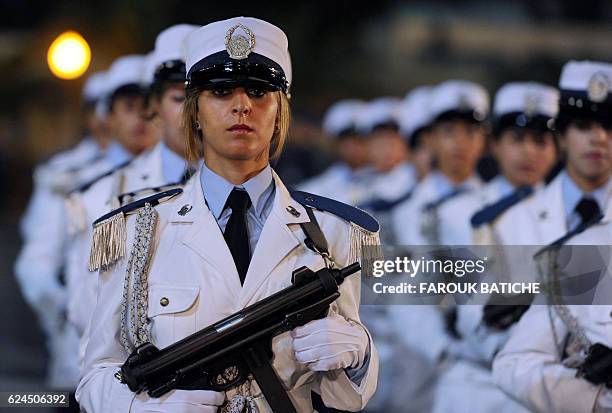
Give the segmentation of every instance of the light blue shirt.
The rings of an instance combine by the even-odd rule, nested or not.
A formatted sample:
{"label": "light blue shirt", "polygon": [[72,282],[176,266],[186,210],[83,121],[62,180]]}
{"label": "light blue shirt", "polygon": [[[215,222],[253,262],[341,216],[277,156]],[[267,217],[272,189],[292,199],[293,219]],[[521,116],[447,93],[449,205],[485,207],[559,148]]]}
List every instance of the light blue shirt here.
{"label": "light blue shirt", "polygon": [[431,178],[433,182],[433,186],[438,194],[438,198],[436,199],[441,199],[451,193],[455,191],[467,191],[476,189],[479,187],[480,181],[476,176],[472,176],[468,178],[462,182],[458,184],[453,183],[444,175],[438,171],[432,171],[431,174]]}
{"label": "light blue shirt", "polygon": [[[247,228],[249,236],[250,253],[254,251],[266,221],[272,209],[275,191],[275,186],[270,165],[241,185],[234,185],[208,168],[202,161],[200,181],[206,202],[220,229],[224,232],[228,221],[231,215],[231,208],[224,209],[226,201],[234,187],[244,190],[248,193],[251,200],[251,205],[247,211]],[[358,369],[346,369],[347,376],[355,383],[359,385],[366,373],[369,365],[369,351],[362,367]]]}
{"label": "light blue shirt", "polygon": [[159,143],[161,150],[161,158],[162,172],[165,182],[170,183],[178,183],[184,175],[187,167],[187,163],[185,159],[177,154],[166,146],[163,142]]}
{"label": "light blue shirt", "polygon": [[201,184],[206,202],[210,210],[214,216],[222,232],[224,232],[228,221],[231,215],[231,208],[223,209],[230,194],[234,187],[244,190],[248,193],[251,201],[251,205],[248,209],[246,218],[249,237],[250,252],[252,254],[260,236],[264,225],[272,209],[275,190],[271,167],[269,165],[256,175],[241,185],[234,185],[208,168],[205,163],[202,163]]}
{"label": "light blue shirt", "polygon": [[125,163],[134,157],[120,144],[114,140],[109,143],[106,153],[106,158],[109,162],[113,168],[115,168]]}
{"label": "light blue shirt", "polygon": [[514,193],[518,189],[508,181],[504,176],[500,174],[493,179],[492,183],[498,187],[499,191],[499,200]]}
{"label": "light blue shirt", "polygon": [[607,201],[606,197],[608,187],[610,184],[611,180],[610,180],[599,188],[589,193],[584,193],[569,176],[565,170],[561,172],[563,203],[565,214],[567,228],[571,230],[575,229],[581,222],[581,218],[575,209],[583,196],[589,197],[595,200],[599,206],[600,210],[603,211]]}

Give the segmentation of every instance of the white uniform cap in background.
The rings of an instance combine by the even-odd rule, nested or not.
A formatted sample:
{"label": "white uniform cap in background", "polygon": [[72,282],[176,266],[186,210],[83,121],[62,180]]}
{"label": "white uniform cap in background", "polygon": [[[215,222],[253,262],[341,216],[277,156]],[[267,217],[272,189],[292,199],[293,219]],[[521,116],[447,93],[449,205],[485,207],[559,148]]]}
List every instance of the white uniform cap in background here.
{"label": "white uniform cap in background", "polygon": [[[287,92],[292,79],[290,56],[288,50],[288,41],[284,32],[279,28],[265,21],[259,19],[246,17],[238,17],[211,23],[200,28],[189,34],[185,41],[185,54],[188,84],[211,86],[210,79],[223,80],[261,82]],[[203,79],[195,79],[193,74],[216,66],[218,71],[208,70]],[[222,71],[223,65],[233,65],[233,70]],[[255,76],[248,78],[251,74]]]}
{"label": "white uniform cap in background", "polygon": [[570,61],[564,65],[560,78],[559,86],[561,90],[559,118],[566,120],[575,117],[587,117],[597,119],[608,124],[612,119],[612,69],[612,64],[600,62],[582,61]]}
{"label": "white uniform cap in background", "polygon": [[145,62],[145,55],[126,55],[115,60],[107,72],[107,94],[112,95],[120,87],[132,84],[140,84],[142,79]]}
{"label": "white uniform cap in background", "polygon": [[334,103],[327,111],[324,117],[322,126],[325,133],[330,136],[337,137],[346,134],[356,134],[356,123],[359,115],[365,104],[363,101],[354,99],[347,99]]}
{"label": "white uniform cap in background", "polygon": [[395,97],[381,97],[366,103],[361,111],[357,120],[357,128],[360,133],[366,135],[370,133],[379,126],[399,126],[399,112],[402,100]]}
{"label": "white uniform cap in background", "polygon": [[494,127],[493,134],[498,135],[507,128],[528,128],[537,131],[548,131],[554,129],[554,118],[558,115],[559,103],[559,91],[553,87],[534,82],[513,82],[502,86],[496,94],[493,111],[494,115],[493,123]]}
{"label": "white uniform cap in background", "polygon": [[175,61],[175,60],[185,62],[184,42],[188,35],[198,29],[200,26],[185,24],[177,24],[166,29],[159,33],[155,41],[154,56],[154,61],[157,66],[161,65],[166,62]]}
{"label": "white uniform cap in background", "polygon": [[149,86],[156,80],[156,73],[159,81],[185,81],[185,71],[184,42],[187,36],[201,26],[185,24],[179,24],[170,27],[160,32],[155,41],[155,47],[153,51],[147,55],[142,83]]}
{"label": "white uniform cap in background", "polygon": [[[583,61],[570,61],[564,65],[560,78],[559,88],[563,90],[568,90],[588,92],[590,90],[595,96],[606,95],[612,91],[612,64],[599,62]],[[596,80],[603,80],[602,84],[595,84]],[[596,86],[603,86],[597,89]],[[600,79],[595,75],[600,75]]]}
{"label": "white uniform cap in background", "polygon": [[82,95],[84,101],[89,102],[95,102],[104,96],[106,89],[106,71],[99,71],[91,74],[86,80],[83,88]]}
{"label": "white uniform cap in background", "polygon": [[473,82],[460,80],[450,80],[442,83],[435,87],[431,93],[430,106],[432,121],[436,121],[447,115],[453,115],[466,116],[476,121],[484,121],[487,116],[489,108],[489,97],[487,91],[480,85]]}
{"label": "white uniform cap in background", "polygon": [[414,89],[407,94],[400,107],[399,114],[400,133],[410,141],[416,133],[430,125],[432,120],[429,101],[431,97],[431,93],[434,87],[428,86],[421,86]]}
{"label": "white uniform cap in background", "polygon": [[522,113],[530,116],[541,115],[553,118],[558,114],[559,92],[556,88],[536,82],[513,82],[504,85],[497,91],[494,102],[493,113],[496,118],[507,114],[516,113]]}

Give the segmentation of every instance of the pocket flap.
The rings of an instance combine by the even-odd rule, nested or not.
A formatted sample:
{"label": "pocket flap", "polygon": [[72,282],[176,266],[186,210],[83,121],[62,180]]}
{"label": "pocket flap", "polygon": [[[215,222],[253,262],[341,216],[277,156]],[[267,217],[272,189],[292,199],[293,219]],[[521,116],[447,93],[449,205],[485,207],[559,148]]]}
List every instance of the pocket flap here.
{"label": "pocket flap", "polygon": [[165,284],[156,284],[150,286],[149,295],[149,306],[148,313],[149,317],[154,317],[158,315],[165,314],[178,313],[186,311],[193,305],[197,298],[200,290],[199,286],[188,286],[184,285],[180,286]]}

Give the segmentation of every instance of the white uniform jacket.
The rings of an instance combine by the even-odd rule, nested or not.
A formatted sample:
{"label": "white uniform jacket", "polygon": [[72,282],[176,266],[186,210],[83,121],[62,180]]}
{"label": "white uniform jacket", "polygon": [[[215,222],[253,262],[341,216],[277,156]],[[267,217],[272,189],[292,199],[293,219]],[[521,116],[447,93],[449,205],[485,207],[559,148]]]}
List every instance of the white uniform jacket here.
{"label": "white uniform jacket", "polygon": [[[424,209],[426,205],[439,199],[451,190],[444,191],[440,186],[440,179],[444,179],[439,172],[432,172],[423,179],[415,188],[411,197],[406,201],[395,208],[392,212],[392,223],[396,241],[400,245],[426,245],[429,243],[426,236],[423,232],[423,227]],[[479,188],[483,185],[479,178],[472,177],[462,185],[467,189],[471,191]],[[445,228],[439,226],[441,234]]]}
{"label": "white uniform jacket", "polygon": [[[566,367],[562,362],[560,354],[568,343],[568,339],[572,332],[553,307],[541,303],[530,307],[513,330],[509,340],[494,360],[493,367],[494,380],[503,390],[535,412],[612,412],[612,393],[603,386],[597,386],[577,377],[575,368]],[[612,305],[569,305],[565,307],[577,321],[590,343],[601,343],[612,348]],[[571,238],[568,243],[574,245],[600,245],[609,249],[612,242],[612,205],[608,202],[605,216],[602,222]]]}
{"label": "white uniform jacket", "polygon": [[367,168],[363,168],[357,171],[351,170],[349,166],[342,163],[336,163],[320,174],[301,183],[297,187],[299,190],[335,199],[342,202],[352,205],[357,205],[362,203],[371,198],[372,190],[370,186],[371,180],[371,171]]}
{"label": "white uniform jacket", "polygon": [[[303,206],[291,198],[287,190],[275,173],[274,180],[276,188],[272,210],[264,226],[251,260],[244,284],[241,286],[234,262],[221,232],[204,199],[198,172],[186,186],[181,195],[156,207],[159,217],[154,238],[154,249],[148,276],[148,316],[151,320],[151,341],[161,349],[290,285],[292,272],[303,265],[317,271],[325,265],[323,259],[304,246],[302,228],[297,224],[308,221],[308,216]],[[109,272],[100,272],[98,302],[91,323],[90,337],[86,355],[85,374],[79,385],[76,396],[88,413],[102,412],[128,412],[136,395],[114,377],[128,355],[119,340],[121,304],[127,257],[123,257]],[[363,408],[376,389],[378,370],[378,355],[371,339],[369,365],[359,385],[352,382],[343,370],[315,374],[295,361],[292,350],[292,340],[288,332],[273,338],[274,357],[273,365],[299,412],[312,412],[310,396],[312,388],[320,393],[325,404],[338,409],[356,411]],[[350,224],[330,213],[317,211],[316,216],[330,246],[330,253],[340,267],[348,264]],[[360,275],[356,274],[346,278],[340,289],[341,297],[331,305],[331,310],[359,324]],[[270,411],[257,386],[253,384],[251,390],[262,413]],[[134,218],[128,218],[128,256],[134,236]],[[166,307],[159,302],[163,296],[169,301]]]}
{"label": "white uniform jacket", "polygon": [[507,194],[503,194],[503,187],[502,178],[498,177],[477,189],[458,196],[441,205],[438,211],[438,217],[440,221],[440,240],[442,245],[472,245],[474,241],[473,229],[470,222],[473,215],[486,206],[498,201]]}

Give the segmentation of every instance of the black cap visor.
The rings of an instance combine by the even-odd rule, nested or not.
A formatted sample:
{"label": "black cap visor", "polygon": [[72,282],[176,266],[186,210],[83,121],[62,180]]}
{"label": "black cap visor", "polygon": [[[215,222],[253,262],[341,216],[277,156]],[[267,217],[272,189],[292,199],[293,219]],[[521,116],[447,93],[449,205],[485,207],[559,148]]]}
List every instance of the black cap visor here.
{"label": "black cap visor", "polygon": [[288,92],[288,84],[284,73],[281,67],[273,61],[263,56],[252,52],[246,59],[238,60],[230,58],[226,51],[222,51],[207,57],[194,65],[187,75],[187,88],[209,89],[245,87],[260,88],[269,91],[277,91]]}
{"label": "black cap visor", "polygon": [[516,128],[529,129],[538,132],[554,131],[554,118],[541,114],[535,114],[531,115],[521,112],[512,112],[503,115],[495,119],[494,122],[493,131],[495,135],[500,135],[506,128]]}

